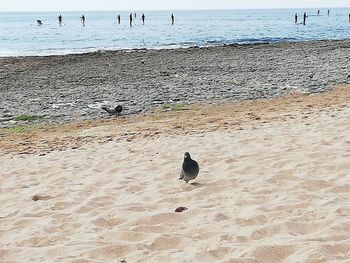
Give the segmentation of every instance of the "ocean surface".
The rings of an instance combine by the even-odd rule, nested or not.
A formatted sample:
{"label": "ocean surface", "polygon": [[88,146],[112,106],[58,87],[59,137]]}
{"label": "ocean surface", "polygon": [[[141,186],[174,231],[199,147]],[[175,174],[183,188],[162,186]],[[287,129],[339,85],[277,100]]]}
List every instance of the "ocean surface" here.
{"label": "ocean surface", "polygon": [[[12,56],[53,55],[92,52],[92,51],[149,48],[153,49],[172,48],[178,48],[194,46],[211,46],[238,43],[243,44],[263,42],[300,41],[338,39],[350,39],[350,25],[348,16],[350,9],[342,9],[332,9],[329,18],[327,14],[327,9],[321,9],[321,15],[317,17],[317,9],[286,9],[264,10],[223,10],[201,11],[174,11],[175,25],[171,25],[171,11],[145,11],[145,25],[142,25],[141,18],[142,12],[138,12],[132,27],[129,26],[129,12],[83,12],[87,20],[84,28],[80,20],[82,13],[74,12],[16,13],[0,13],[0,57]],[[298,13],[300,23],[305,10],[309,16],[306,22],[306,26],[294,23],[294,14]],[[57,17],[61,14],[63,18],[63,26],[59,26]],[[118,25],[116,18],[119,13],[121,17],[121,24]],[[38,18],[44,23],[39,27],[36,22]]]}

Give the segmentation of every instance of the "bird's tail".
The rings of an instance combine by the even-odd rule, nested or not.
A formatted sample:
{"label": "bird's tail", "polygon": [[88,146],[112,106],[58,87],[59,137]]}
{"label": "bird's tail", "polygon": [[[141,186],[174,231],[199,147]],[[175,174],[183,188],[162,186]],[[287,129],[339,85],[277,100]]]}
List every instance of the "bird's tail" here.
{"label": "bird's tail", "polygon": [[106,106],[104,106],[100,107],[108,113],[111,114],[111,113],[108,107]]}

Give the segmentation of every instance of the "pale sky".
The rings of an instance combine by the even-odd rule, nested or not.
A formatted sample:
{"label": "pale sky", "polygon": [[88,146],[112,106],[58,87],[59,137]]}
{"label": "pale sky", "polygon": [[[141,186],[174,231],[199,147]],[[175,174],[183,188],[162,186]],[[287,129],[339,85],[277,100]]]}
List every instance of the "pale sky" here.
{"label": "pale sky", "polygon": [[119,0],[0,0],[0,12],[13,11],[76,11],[119,10],[176,10],[205,9],[244,9],[277,8],[316,8],[339,7],[350,7],[350,0],[123,0],[125,1]]}

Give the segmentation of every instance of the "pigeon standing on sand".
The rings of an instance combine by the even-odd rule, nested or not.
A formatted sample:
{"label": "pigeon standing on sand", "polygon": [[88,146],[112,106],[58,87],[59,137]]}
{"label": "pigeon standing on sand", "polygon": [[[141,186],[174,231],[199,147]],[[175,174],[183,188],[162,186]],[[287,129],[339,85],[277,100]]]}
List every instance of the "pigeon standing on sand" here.
{"label": "pigeon standing on sand", "polygon": [[199,172],[199,166],[197,162],[191,158],[190,154],[187,151],[184,156],[184,162],[183,160],[182,168],[179,180],[184,180],[187,184],[190,180],[194,180],[197,176]]}
{"label": "pigeon standing on sand", "polygon": [[111,109],[111,108],[106,107],[108,106],[102,106],[102,109],[109,113],[111,115],[120,115],[120,113],[121,113],[123,109],[122,106],[119,105],[117,106],[116,107]]}

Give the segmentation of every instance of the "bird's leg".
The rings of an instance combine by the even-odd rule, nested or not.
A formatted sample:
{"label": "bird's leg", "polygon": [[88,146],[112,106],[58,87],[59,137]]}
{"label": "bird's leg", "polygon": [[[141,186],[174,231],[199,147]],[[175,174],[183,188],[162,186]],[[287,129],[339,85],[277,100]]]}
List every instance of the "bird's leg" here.
{"label": "bird's leg", "polygon": [[182,180],[184,177],[184,175],[182,171],[180,174],[179,180]]}

